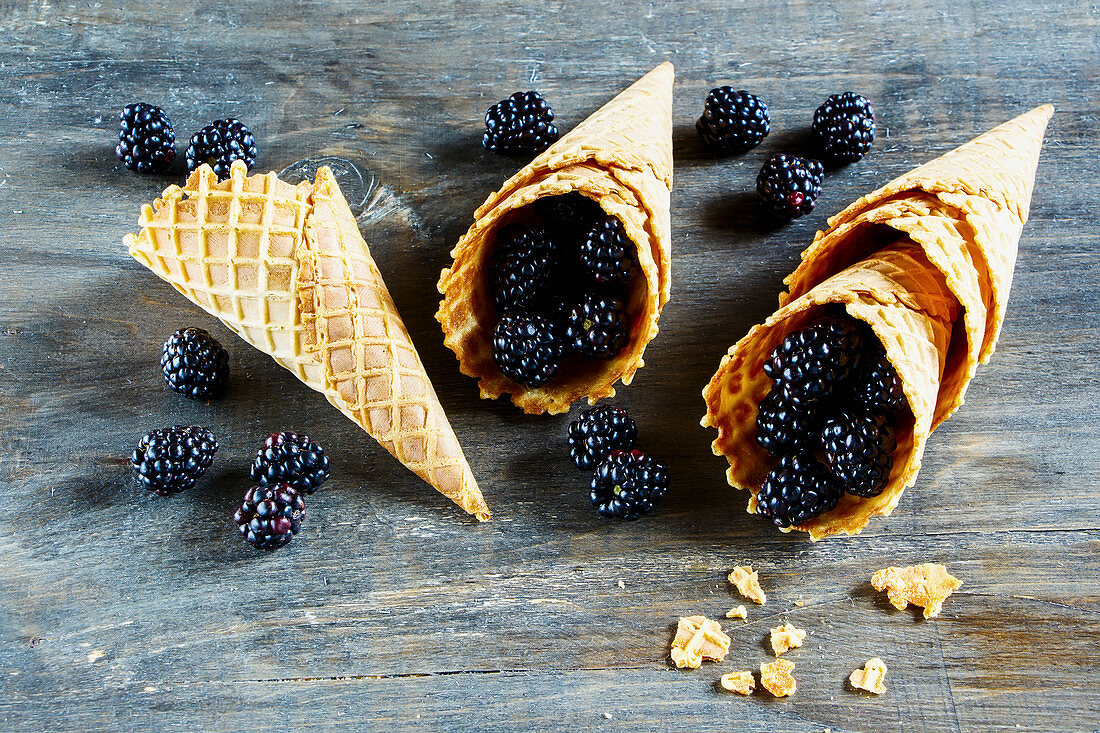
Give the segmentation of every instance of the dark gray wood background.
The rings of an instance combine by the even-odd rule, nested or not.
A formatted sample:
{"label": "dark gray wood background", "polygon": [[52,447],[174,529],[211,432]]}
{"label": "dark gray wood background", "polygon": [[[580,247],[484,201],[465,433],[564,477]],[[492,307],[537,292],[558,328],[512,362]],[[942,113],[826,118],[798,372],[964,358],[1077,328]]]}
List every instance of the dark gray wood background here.
{"label": "dark gray wood background", "polygon": [[[0,569],[0,728],[8,730],[290,730],[294,729],[835,731],[1098,730],[1100,625],[1100,450],[1098,369],[1098,23],[1095,3],[1023,2],[1003,11],[982,2],[721,2],[662,3],[464,2],[155,3],[25,2],[0,1]],[[890,178],[1044,101],[1058,108],[1047,137],[1000,348],[971,386],[966,406],[932,437],[920,477],[892,518],[874,521],[860,537],[812,544],[747,515],[710,451],[700,391],[729,345],[774,308],[781,281],[827,216]],[[675,62],[674,293],[643,369],[619,399],[639,421],[642,442],[670,464],[675,486],[658,512],[632,525],[599,520],[563,450],[567,417],[526,417],[506,402],[479,401],[475,383],[460,374],[434,320],[437,274],[481,199],[520,164],[480,150],[480,119],[488,105],[516,90],[541,89],[566,130],[658,62]],[[479,526],[419,481],[323,400],[128,258],[121,242],[144,204],[185,172],[143,178],[113,159],[119,108],[139,99],[165,107],[182,139],[213,118],[238,115],[256,132],[264,171],[321,153],[348,157],[380,176],[382,200],[364,229],[496,518]],[[849,88],[871,97],[879,114],[879,139],[865,161],[829,175],[815,213],[778,229],[761,218],[751,189],[766,154],[803,145],[814,108],[831,93]],[[336,466],[332,480],[310,500],[304,531],[286,550],[261,555],[236,537],[229,515],[247,487],[246,464],[266,434],[281,427],[306,431],[326,446]],[[124,458],[147,429],[193,422],[215,429],[223,445],[210,476],[184,495],[158,499],[135,484]],[[677,615],[720,615],[735,603],[724,573],[745,560],[759,568],[770,602],[733,627],[729,662],[692,672],[670,669],[665,657]],[[188,324],[211,329],[231,351],[232,392],[218,403],[193,403],[165,389],[156,362],[165,337]],[[692,128],[707,90],[723,82],[753,90],[771,105],[775,130],[761,149],[719,161],[703,151]],[[867,582],[875,568],[924,561],[944,561],[965,583],[934,622],[892,610]],[[790,700],[725,695],[715,686],[720,673],[767,661],[766,630],[786,619],[810,631],[806,647],[793,652],[799,691]],[[889,664],[888,692],[879,699],[846,690],[846,674],[873,655]]]}

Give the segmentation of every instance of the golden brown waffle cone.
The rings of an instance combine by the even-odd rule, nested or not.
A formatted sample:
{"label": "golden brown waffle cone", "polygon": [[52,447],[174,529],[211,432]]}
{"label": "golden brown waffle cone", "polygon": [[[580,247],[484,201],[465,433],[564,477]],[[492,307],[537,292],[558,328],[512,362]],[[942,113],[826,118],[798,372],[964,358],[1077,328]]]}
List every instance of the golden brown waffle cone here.
{"label": "golden brown waffle cone", "polygon": [[[845,495],[837,508],[796,528],[808,532],[814,541],[838,533],[857,534],[872,516],[891,514],[903,491],[915,481],[932,423],[951,336],[951,325],[960,310],[941,272],[929,263],[921,247],[904,239],[851,266],[780,309],[731,348],[703,393],[709,409],[701,424],[718,429],[719,434],[712,447],[716,455],[725,455],[730,464],[726,477],[733,487],[750,490],[754,497],[775,462],[755,441],[757,406],[773,384],[762,370],[763,361],[785,336],[824,315],[828,307],[842,307],[850,316],[868,323],[883,345],[888,358],[899,374],[911,409],[897,425],[898,446],[888,485],[878,497],[863,499]],[[757,505],[752,497],[748,509],[753,513]]]}
{"label": "golden brown waffle cone", "polygon": [[[443,328],[445,344],[456,353],[462,373],[478,379],[482,398],[495,398],[510,392],[514,403],[529,413],[561,413],[582,396],[592,401],[615,395],[614,382],[629,384],[640,366],[646,345],[656,335],[659,315],[669,297],[671,281],[670,191],[672,182],[671,112],[673,69],[666,61],[605,105],[508,180],[474,213],[474,223],[451,252],[455,262],[440,275],[439,290],[444,297],[436,316]],[[627,299],[627,311],[633,321],[628,343],[613,360],[565,368],[550,384],[531,389],[502,376],[491,356],[490,338],[497,316],[486,282],[489,259],[498,229],[516,218],[518,210],[542,197],[578,192],[599,203],[604,211],[619,218],[635,246],[641,274]]]}
{"label": "golden brown waffle cone", "polygon": [[398,459],[459,506],[484,521],[490,514],[426,373],[368,249],[329,169],[319,169],[315,184],[288,185],[273,174],[249,176],[243,162],[233,164],[230,178],[220,183],[207,165],[192,173],[185,187],[170,186],[152,207],[144,206],[140,220],[141,232],[124,240],[133,256],[252,344],[275,358],[367,431]]}
{"label": "golden brown waffle cone", "polygon": [[[890,514],[904,489],[914,482],[927,435],[959,406],[979,361],[989,361],[1003,319],[1020,235],[1027,216],[1042,137],[1053,108],[1045,105],[1002,125],[951,152],[908,173],[858,201],[833,218],[803,254],[800,266],[786,280],[790,292],[780,296],[781,309],[734,346],[704,393],[709,409],[703,423],[720,429],[713,449],[730,460],[729,480],[732,485],[757,491],[774,462],[754,441],[756,408],[772,382],[761,371],[762,362],[784,336],[815,319],[814,309],[822,302],[843,303],[849,314],[870,323],[902,379],[910,410],[900,420],[893,473],[884,493],[866,500],[845,495],[837,508],[801,526],[815,539],[838,533],[856,534],[874,514]],[[906,270],[886,276],[884,258]],[[890,245],[902,234],[906,243]]]}

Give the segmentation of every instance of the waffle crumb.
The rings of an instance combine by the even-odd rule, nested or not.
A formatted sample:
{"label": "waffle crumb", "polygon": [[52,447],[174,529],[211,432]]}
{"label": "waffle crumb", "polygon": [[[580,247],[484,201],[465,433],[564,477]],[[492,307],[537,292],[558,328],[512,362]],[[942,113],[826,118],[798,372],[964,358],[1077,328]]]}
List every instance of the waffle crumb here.
{"label": "waffle crumb", "polygon": [[794,605],[798,607],[802,607],[805,603],[800,599],[794,601]]}
{"label": "waffle crumb", "polygon": [[703,661],[721,662],[728,651],[731,639],[722,630],[718,622],[702,616],[691,616],[679,618],[676,634],[671,644],[670,656],[678,668],[698,669]]}
{"label": "waffle crumb", "polygon": [[758,573],[752,570],[752,566],[736,566],[728,576],[729,582],[733,584],[742,596],[760,605],[766,604],[766,595],[759,584]]}
{"label": "waffle crumb", "polygon": [[899,610],[904,610],[911,603],[924,609],[923,614],[926,619],[935,617],[940,613],[944,600],[963,584],[949,573],[943,564],[927,563],[905,567],[889,567],[875,572],[871,579],[871,585],[878,591],[886,590],[891,604]]}
{"label": "waffle crumb", "polygon": [[722,688],[728,691],[737,693],[746,696],[752,694],[755,688],[755,680],[752,672],[748,670],[743,670],[725,674],[721,676],[720,683]]}
{"label": "waffle crumb", "polygon": [[795,667],[794,663],[781,657],[771,662],[760,664],[760,675],[761,685],[771,694],[776,697],[783,697],[791,695],[796,691],[797,684],[791,673]]}
{"label": "waffle crumb", "polygon": [[801,647],[807,633],[805,630],[797,628],[789,623],[771,629],[770,636],[770,643],[773,651],[777,657],[793,648]]}
{"label": "waffle crumb", "polygon": [[855,669],[849,677],[849,682],[853,688],[867,691],[877,695],[881,695],[886,692],[884,681],[888,669],[882,659],[876,657],[868,660],[862,669]]}
{"label": "waffle crumb", "polygon": [[740,605],[735,608],[733,608],[726,612],[725,617],[728,618],[732,618],[747,619],[747,611],[745,605]]}

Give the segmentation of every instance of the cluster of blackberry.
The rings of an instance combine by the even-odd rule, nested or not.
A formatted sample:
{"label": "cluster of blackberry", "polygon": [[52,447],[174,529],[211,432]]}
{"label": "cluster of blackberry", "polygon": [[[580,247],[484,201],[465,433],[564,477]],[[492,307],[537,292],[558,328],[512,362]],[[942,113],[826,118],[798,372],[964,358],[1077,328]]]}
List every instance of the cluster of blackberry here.
{"label": "cluster of blackberry", "polygon": [[772,519],[781,528],[801,524],[836,507],[844,492],[861,497],[875,497],[885,489],[894,463],[896,414],[907,404],[902,385],[879,340],[866,325],[845,316],[830,316],[790,334],[774,348],[762,368],[774,384],[758,406],[756,441],[779,461],[765,479],[757,498],[757,513]]}
{"label": "cluster of blackberry", "polygon": [[[120,114],[120,129],[116,155],[129,170],[145,173],[162,172],[168,169],[176,157],[175,136],[170,119],[161,108],[145,103],[133,103],[125,107]],[[228,178],[231,164],[235,159],[243,160],[250,169],[256,162],[257,150],[253,133],[240,120],[229,118],[215,121],[201,129],[191,137],[185,154],[188,170],[192,171],[204,163],[209,164],[220,179]]]}
{"label": "cluster of blackberry", "polygon": [[[303,495],[312,494],[330,475],[329,460],[322,447],[305,435],[284,431],[269,435],[250,466],[251,479],[257,483],[248,490],[233,519],[244,538],[259,549],[273,550],[289,542],[299,530],[305,509]],[[191,488],[212,464],[219,445],[213,432],[198,426],[177,426],[150,432],[141,439],[129,459],[139,481],[145,488],[160,496],[168,496]],[[164,344],[161,361],[162,372],[169,388],[193,399],[209,399],[223,394],[228,374],[228,354],[218,341],[202,328],[184,328],[174,333]]]}
{"label": "cluster of blackberry", "polygon": [[[719,154],[743,153],[759,145],[770,132],[771,122],[768,107],[760,98],[744,90],[736,91],[730,86],[722,86],[711,91],[704,104],[704,110],[695,126],[707,146]],[[874,139],[876,115],[868,99],[852,91],[830,96],[814,113],[811,131],[820,158],[834,166],[859,161],[869,151]],[[778,217],[793,219],[809,213],[821,192],[825,169],[821,161],[787,153],[777,153],[768,158],[757,177],[757,193],[770,211]]]}
{"label": "cluster of blackberry", "polygon": [[636,425],[624,409],[610,405],[603,405],[584,411],[568,428],[568,441],[570,457],[579,470],[592,472],[590,500],[601,516],[633,520],[650,512],[667,491],[669,486],[669,472],[664,463],[635,448],[637,433]]}
{"label": "cluster of blackberry", "polygon": [[492,357],[503,375],[529,387],[541,387],[556,377],[565,360],[573,356],[584,359],[609,360],[615,357],[627,343],[630,325],[625,303],[627,288],[637,275],[634,247],[618,218],[604,213],[598,204],[578,193],[542,198],[531,207],[528,224],[513,223],[498,231],[488,267],[488,286],[499,316],[492,335]]}

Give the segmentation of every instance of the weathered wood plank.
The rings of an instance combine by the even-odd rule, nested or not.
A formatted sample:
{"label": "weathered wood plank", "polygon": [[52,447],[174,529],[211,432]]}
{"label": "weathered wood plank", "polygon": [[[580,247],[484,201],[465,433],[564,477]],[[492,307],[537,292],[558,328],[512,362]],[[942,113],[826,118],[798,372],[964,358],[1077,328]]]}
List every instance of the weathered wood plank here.
{"label": "weathered wood plank", "polygon": [[[409,728],[443,729],[774,730],[1094,730],[1100,674],[1092,652],[1100,640],[1100,391],[1100,319],[1097,201],[1096,9],[1086,4],[1023,3],[1011,12],[954,3],[695,2],[690,4],[416,3],[407,1],[161,6],[128,0],[118,3],[0,3],[0,270],[7,278],[0,305],[0,727],[11,730]],[[724,462],[711,456],[699,392],[728,346],[773,309],[781,281],[825,218],[873,187],[1033,105],[1056,104],[1000,348],[972,385],[964,408],[933,436],[919,480],[891,519],[875,520],[861,537],[812,545],[756,522],[723,481]],[[517,164],[480,151],[477,130],[485,107],[518,88],[539,87],[568,129],[648,68],[667,58],[677,64],[674,293],[642,371],[620,399],[673,470],[674,488],[657,514],[629,526],[601,522],[561,449],[567,418],[527,418],[507,404],[483,402],[440,341],[433,284],[474,208]],[[497,517],[485,527],[467,521],[322,400],[127,258],[119,240],[134,227],[139,206],[184,173],[142,178],[122,170],[112,156],[117,110],[138,98],[166,107],[181,139],[212,118],[239,115],[256,131],[265,170],[323,153],[348,156],[380,175],[389,211],[364,230]],[[778,230],[761,218],[751,188],[765,154],[802,143],[813,110],[829,93],[854,88],[876,101],[882,134],[865,161],[829,175],[817,212]],[[228,515],[246,486],[245,466],[265,434],[287,426],[321,439],[337,464],[333,481],[310,500],[305,532],[289,547],[271,556],[254,553],[234,535]],[[158,500],[135,486],[122,459],[148,428],[193,421],[215,429],[224,446],[208,479],[186,495]],[[678,614],[721,614],[734,603],[723,574],[744,559],[760,569],[772,599],[735,630],[730,662],[686,674],[663,660]],[[232,391],[222,402],[196,405],[164,390],[157,367],[160,345],[173,329],[194,324],[211,329],[231,351]],[[692,125],[707,89],[722,82],[750,88],[771,105],[775,132],[761,149],[717,162],[699,146]],[[800,691],[789,701],[732,698],[714,687],[720,673],[768,659],[762,637],[783,618],[811,630],[806,648],[793,652]],[[942,560],[966,583],[932,623],[890,610],[866,583],[878,566]],[[847,673],[874,654],[890,664],[887,696],[871,700],[843,689]]]}

